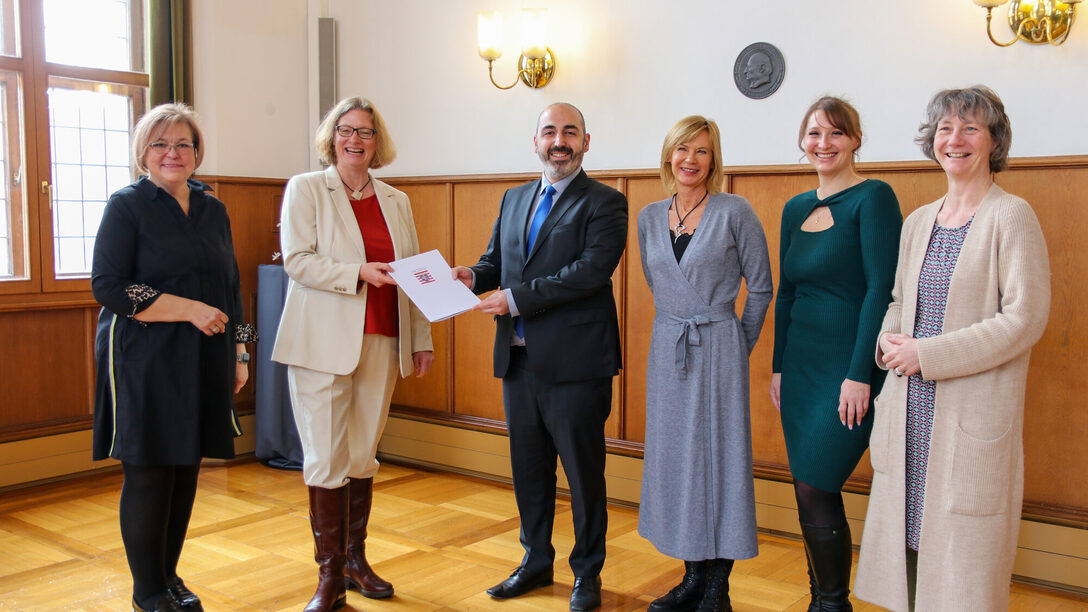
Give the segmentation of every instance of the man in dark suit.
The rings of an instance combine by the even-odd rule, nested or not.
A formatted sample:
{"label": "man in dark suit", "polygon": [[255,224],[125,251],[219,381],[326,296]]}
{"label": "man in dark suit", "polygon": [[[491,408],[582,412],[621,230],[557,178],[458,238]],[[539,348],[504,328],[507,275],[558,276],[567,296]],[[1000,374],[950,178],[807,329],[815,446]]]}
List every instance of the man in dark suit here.
{"label": "man in dark suit", "polygon": [[600,572],[605,556],[606,515],[604,425],[611,408],[612,379],[621,367],[618,319],[610,280],[626,244],[628,221],[627,201],[621,193],[588,177],[580,166],[590,141],[580,110],[563,102],[546,108],[539,117],[533,146],[544,165],[543,178],[505,192],[488,249],[473,268],[456,267],[453,274],[478,294],[502,287],[475,307],[497,317],[493,373],[503,381],[504,407],[509,432],[515,496],[521,517],[521,542],[526,551],[521,564],[508,579],[487,591],[499,600],[519,596],[535,588],[552,584],[555,551],[551,544],[555,505],[557,456],[561,459],[571,490],[575,544],[568,560],[576,578],[570,601],[570,610],[591,610],[600,606]]}

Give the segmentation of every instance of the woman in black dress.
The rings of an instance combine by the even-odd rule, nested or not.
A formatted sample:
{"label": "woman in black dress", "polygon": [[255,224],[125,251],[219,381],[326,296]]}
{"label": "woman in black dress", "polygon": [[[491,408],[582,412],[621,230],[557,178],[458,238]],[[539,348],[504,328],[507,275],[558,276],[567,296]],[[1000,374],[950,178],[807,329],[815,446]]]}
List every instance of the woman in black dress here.
{"label": "woman in black dress", "polygon": [[207,193],[209,187],[190,178],[202,159],[202,134],[192,110],[183,104],[165,104],[150,110],[134,128],[133,158],[138,171],[147,175],[112,195],[105,209],[94,248],[91,289],[102,307],[95,346],[97,369],[93,457],[98,460],[110,457],[120,460],[125,474],[119,506],[121,533],[133,580],[133,610],[203,610],[199,598],[186,588],[176,572],[195,497],[201,457],[233,458],[233,438],[240,433],[232,398],[248,380],[248,358],[244,343],[256,340],[253,326],[244,323],[238,272],[225,205]]}

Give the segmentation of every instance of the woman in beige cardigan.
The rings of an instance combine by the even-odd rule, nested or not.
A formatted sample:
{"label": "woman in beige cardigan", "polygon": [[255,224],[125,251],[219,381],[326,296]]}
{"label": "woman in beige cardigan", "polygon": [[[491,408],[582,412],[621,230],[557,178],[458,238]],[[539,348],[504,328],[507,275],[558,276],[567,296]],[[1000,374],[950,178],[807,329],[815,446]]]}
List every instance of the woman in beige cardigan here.
{"label": "woman in beige cardigan", "polygon": [[396,376],[426,375],[433,361],[429,322],[391,279],[389,262],[419,253],[419,245],[408,195],[372,177],[369,171],[392,162],[396,150],[380,113],[369,100],[356,97],[342,100],[327,113],[317,130],[316,147],[322,162],[330,164],[325,170],[296,175],[287,183],[281,215],[281,243],[290,283],[271,359],[286,364],[291,403],[304,454],[303,477],[309,489],[310,517],[320,581],[306,612],[322,612],[341,607],[346,603],[345,585],[372,599],[393,596],[393,586],[378,576],[366,561],[365,541],[372,502],[372,482],[379,465],[374,456],[385,424]]}
{"label": "woman in beige cardigan", "polygon": [[1000,100],[990,89],[978,86],[966,89],[941,91],[930,103],[917,140],[927,156],[945,169],[949,189],[944,197],[915,211],[904,224],[892,301],[884,319],[876,353],[877,363],[893,371],[876,401],[871,453],[874,475],[855,585],[856,596],[894,610],[1006,610],[1009,602],[1009,582],[1015,553],[1023,490],[1023,406],[1030,349],[1043,334],[1049,312],[1050,280],[1047,250],[1039,223],[1027,202],[995,185],[992,174],[1005,169],[1012,131]]}

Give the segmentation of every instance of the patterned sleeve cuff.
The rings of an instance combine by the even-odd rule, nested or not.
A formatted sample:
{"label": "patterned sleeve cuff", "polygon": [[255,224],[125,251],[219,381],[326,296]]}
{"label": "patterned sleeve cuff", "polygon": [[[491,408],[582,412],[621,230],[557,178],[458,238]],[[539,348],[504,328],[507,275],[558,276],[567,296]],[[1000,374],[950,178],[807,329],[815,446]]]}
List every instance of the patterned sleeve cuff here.
{"label": "patterned sleeve cuff", "polygon": [[258,335],[254,325],[246,323],[236,324],[234,328],[234,337],[236,343],[243,343],[258,342]]}
{"label": "patterned sleeve cuff", "polygon": [[125,288],[126,293],[132,304],[133,308],[131,314],[127,315],[131,318],[144,309],[153,300],[160,295],[159,291],[145,284],[131,284]]}

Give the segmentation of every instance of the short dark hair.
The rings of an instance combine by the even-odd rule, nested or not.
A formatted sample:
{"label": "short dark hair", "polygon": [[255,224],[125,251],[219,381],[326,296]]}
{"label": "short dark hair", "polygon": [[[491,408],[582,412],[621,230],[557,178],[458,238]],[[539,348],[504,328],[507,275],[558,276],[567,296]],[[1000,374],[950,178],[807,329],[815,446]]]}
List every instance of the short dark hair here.
{"label": "short dark hair", "polygon": [[990,154],[989,166],[991,172],[999,172],[1008,168],[1008,154],[1011,144],[1011,125],[1001,100],[994,91],[982,84],[962,89],[949,89],[938,92],[930,101],[926,108],[924,121],[919,125],[919,133],[914,139],[927,157],[935,161],[934,143],[938,122],[953,114],[966,121],[970,116],[987,126],[993,141],[993,148]]}

